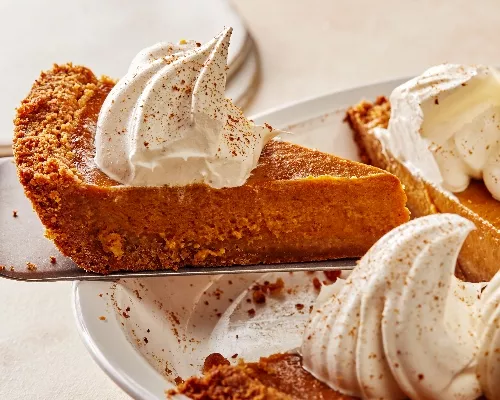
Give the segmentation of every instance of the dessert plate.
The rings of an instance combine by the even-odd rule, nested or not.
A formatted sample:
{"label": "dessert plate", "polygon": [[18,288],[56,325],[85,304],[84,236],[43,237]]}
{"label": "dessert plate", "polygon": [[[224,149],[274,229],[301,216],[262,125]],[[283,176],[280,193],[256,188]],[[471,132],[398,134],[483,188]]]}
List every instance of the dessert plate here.
{"label": "dessert plate", "polygon": [[[115,382],[135,399],[165,399],[165,392],[174,387],[176,381],[200,373],[204,358],[214,352],[220,353],[234,363],[240,358],[251,361],[273,353],[290,351],[300,345],[302,332],[308,319],[309,311],[318,293],[312,280],[329,281],[322,272],[302,272],[284,273],[277,273],[124,279],[117,282],[78,282],[74,284],[73,300],[78,329],[85,344],[96,361]],[[394,87],[405,81],[401,79],[364,87],[311,99],[258,115],[253,119],[258,123],[265,121],[278,128],[285,128],[295,133],[282,139],[357,160],[357,150],[349,129],[343,122],[346,107],[362,99],[390,93]],[[276,282],[280,277],[285,285],[278,296],[268,296],[264,305],[253,304],[251,288],[257,283]]]}

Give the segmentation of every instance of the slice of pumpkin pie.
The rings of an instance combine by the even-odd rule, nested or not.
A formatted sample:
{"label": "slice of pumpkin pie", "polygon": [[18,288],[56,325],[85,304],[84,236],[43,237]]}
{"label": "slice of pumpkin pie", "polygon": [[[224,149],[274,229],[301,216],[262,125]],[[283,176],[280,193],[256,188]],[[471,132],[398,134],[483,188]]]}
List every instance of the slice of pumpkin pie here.
{"label": "slice of pumpkin pie", "polygon": [[408,200],[408,206],[414,218],[435,213],[456,213],[472,221],[477,228],[467,238],[459,256],[460,271],[466,279],[477,282],[490,280],[499,269],[500,245],[500,74],[495,68],[472,65],[442,64],[429,69],[419,76],[393,90],[390,100],[381,96],[373,103],[364,101],[350,108],[347,113],[347,119],[353,129],[362,157],[366,162],[395,174],[404,185]]}
{"label": "slice of pumpkin pie", "polygon": [[273,139],[280,132],[267,125],[258,127],[224,96],[227,54],[231,30],[227,29],[206,45],[185,40],[178,44],[160,43],[138,53],[124,78],[116,83],[108,78],[98,78],[87,68],[69,64],[58,66],[42,74],[18,109],[15,125],[14,152],[19,177],[27,195],[51,238],[63,254],[70,257],[83,269],[101,273],[123,270],[149,270],[196,266],[297,262],[361,256],[386,232],[408,220],[406,196],[397,177],[380,169]]}

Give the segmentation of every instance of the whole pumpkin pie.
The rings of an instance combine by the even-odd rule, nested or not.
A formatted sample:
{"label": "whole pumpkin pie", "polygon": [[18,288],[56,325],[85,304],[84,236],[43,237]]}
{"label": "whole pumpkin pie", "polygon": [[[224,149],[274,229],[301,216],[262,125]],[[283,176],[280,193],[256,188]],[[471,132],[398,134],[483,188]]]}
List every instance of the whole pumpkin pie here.
{"label": "whole pumpkin pie", "polygon": [[126,76],[117,83],[106,77],[98,78],[86,67],[60,64],[42,74],[18,109],[15,121],[14,154],[20,181],[46,229],[46,234],[62,252],[86,270],[104,273],[120,270],[149,270],[195,266],[296,262],[361,256],[386,232],[408,220],[406,196],[398,179],[393,175],[377,168],[272,139],[278,132],[268,125],[256,127],[224,95],[227,48],[231,32],[230,28],[205,45],[183,41],[177,45],[161,43],[141,52],[133,62]]}
{"label": "whole pumpkin pie", "polygon": [[422,75],[395,89],[390,100],[381,96],[373,102],[363,101],[347,110],[347,120],[351,126],[362,157],[365,162],[386,170],[398,176],[404,186],[408,199],[408,206],[414,218],[435,213],[455,213],[471,220],[477,228],[468,237],[460,253],[459,262],[463,276],[468,280],[477,282],[490,280],[499,269],[500,249],[500,205],[499,198],[500,182],[498,174],[500,170],[500,123],[497,119],[500,109],[496,98],[500,98],[500,82],[497,72],[492,68],[477,66],[463,66],[447,64],[431,68]]}

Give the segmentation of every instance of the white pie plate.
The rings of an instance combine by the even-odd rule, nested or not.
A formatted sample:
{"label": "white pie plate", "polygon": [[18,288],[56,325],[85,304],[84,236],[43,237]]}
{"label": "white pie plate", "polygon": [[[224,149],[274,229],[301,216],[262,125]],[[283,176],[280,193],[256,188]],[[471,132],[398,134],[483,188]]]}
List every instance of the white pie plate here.
{"label": "white pie plate", "polygon": [[[79,331],[86,346],[98,364],[120,386],[135,399],[165,399],[165,390],[173,388],[175,377],[185,378],[199,373],[204,359],[210,353],[219,352],[235,363],[240,358],[251,361],[273,353],[287,351],[300,345],[303,327],[308,318],[309,308],[318,294],[311,283],[314,275],[296,272],[264,275],[258,274],[215,276],[151,278],[123,280],[118,283],[100,282],[75,282],[74,287],[74,309]],[[267,122],[275,127],[288,129],[295,134],[284,139],[351,159],[357,159],[356,148],[349,130],[343,121],[346,106],[354,104],[363,98],[372,99],[381,94],[387,94],[405,80],[396,80],[315,98],[264,113],[253,118],[258,123]],[[285,294],[278,298],[269,298],[263,307],[247,302],[252,293],[247,290],[257,281],[274,281],[279,275],[285,282]],[[255,309],[255,316],[249,317],[249,309]],[[326,279],[322,273],[316,273],[321,280]],[[297,303],[305,307],[298,311]]]}

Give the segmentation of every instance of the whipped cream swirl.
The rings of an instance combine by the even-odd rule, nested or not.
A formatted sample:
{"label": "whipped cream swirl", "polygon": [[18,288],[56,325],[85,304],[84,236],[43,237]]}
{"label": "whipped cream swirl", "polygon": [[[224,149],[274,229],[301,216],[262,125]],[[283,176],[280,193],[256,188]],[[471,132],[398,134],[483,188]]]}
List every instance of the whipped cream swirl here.
{"label": "whipped cream swirl", "polygon": [[[482,393],[476,373],[478,346],[476,335],[477,318],[475,305],[480,294],[481,284],[465,284],[457,279],[454,274],[458,253],[467,235],[473,228],[473,223],[459,216],[448,214],[438,214],[414,220],[391,231],[372,247],[346,281],[331,288],[334,293],[327,302],[317,305],[305,333],[302,349],[304,367],[316,377],[342,393],[367,399],[438,399],[477,399]],[[484,318],[494,318],[498,311],[493,312]],[[499,385],[491,380],[490,385]]]}
{"label": "whipped cream swirl", "polygon": [[141,51],[134,59],[127,73],[113,88],[106,99],[99,114],[95,139],[95,164],[111,178],[123,184],[140,186],[181,185],[204,183],[216,188],[240,186],[244,184],[257,164],[262,149],[269,140],[279,133],[268,125],[257,126],[245,118],[241,110],[225,97],[226,76],[228,49],[232,28],[227,28],[205,46],[193,41],[183,41],[179,44],[160,43]]}
{"label": "whipped cream swirl", "polygon": [[377,129],[375,133],[387,149],[411,171],[418,174],[429,181],[452,192],[461,192],[467,188],[471,179],[483,179],[486,186],[494,198],[500,201],[500,75],[496,69],[485,66],[468,66],[452,64],[442,64],[429,69],[420,76],[413,79],[396,88],[390,96],[391,112],[388,129]]}
{"label": "whipped cream swirl", "polygon": [[480,316],[480,322],[478,328],[478,336],[480,345],[479,350],[479,359],[477,373],[483,389],[484,393],[488,399],[495,399],[499,398],[500,392],[500,273],[497,273],[485,289],[481,296],[481,300],[479,304]]}

